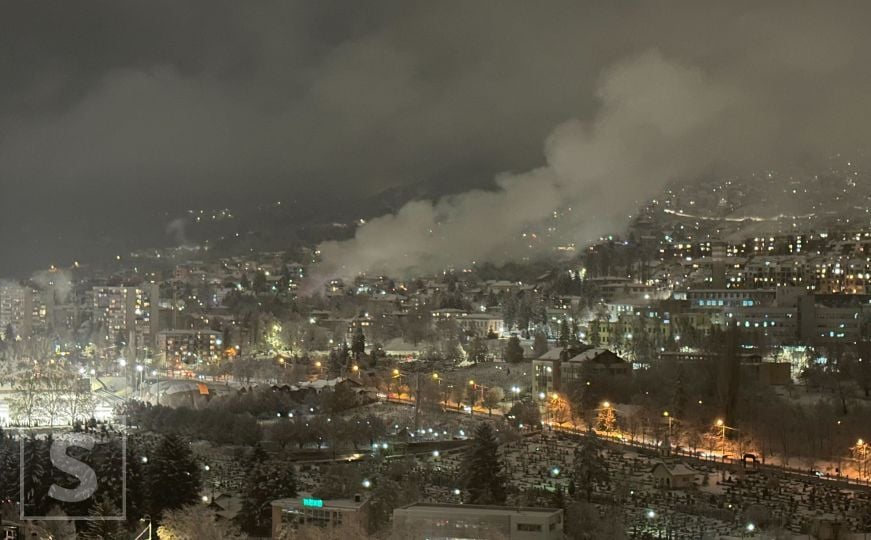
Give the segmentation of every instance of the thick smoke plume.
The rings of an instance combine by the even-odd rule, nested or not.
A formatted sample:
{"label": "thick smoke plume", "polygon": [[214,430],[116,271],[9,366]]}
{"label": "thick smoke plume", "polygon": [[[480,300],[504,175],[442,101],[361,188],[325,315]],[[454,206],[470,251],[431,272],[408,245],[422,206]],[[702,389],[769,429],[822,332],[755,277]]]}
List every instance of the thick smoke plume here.
{"label": "thick smoke plume", "polygon": [[739,92],[711,80],[698,70],[668,61],[654,51],[617,66],[605,73],[596,93],[601,106],[593,122],[568,121],[555,129],[545,143],[546,166],[521,174],[505,174],[498,178],[496,191],[473,191],[435,201],[408,202],[397,214],[379,217],[360,227],[352,240],[321,244],[322,276],[352,276],[364,272],[406,276],[488,261],[498,263],[522,257],[543,255],[523,234],[528,230],[542,229],[557,211],[572,208],[559,223],[558,236],[580,244],[623,226],[640,201],[652,196],[673,178],[696,174],[725,157],[718,149],[733,147],[728,118],[739,113],[744,104]]}
{"label": "thick smoke plume", "polygon": [[556,225],[555,237],[582,246],[604,234],[622,231],[639,205],[656,194],[671,180],[695,180],[699,175],[745,173],[759,167],[817,167],[827,158],[841,152],[854,155],[869,131],[857,110],[868,110],[871,100],[857,91],[865,86],[851,78],[846,51],[840,61],[827,63],[797,62],[790,55],[762,56],[755,62],[725,63],[702,70],[651,51],[604,71],[596,92],[598,109],[590,122],[571,120],[557,127],[544,143],[545,166],[525,173],[501,175],[495,191],[473,191],[439,200],[410,202],[394,215],[382,216],[359,228],[352,240],[323,243],[321,277],[378,273],[401,277],[435,272],[486,261],[496,263],[544,255],[552,246],[530,240],[526,232],[546,230],[555,212],[571,208]]}

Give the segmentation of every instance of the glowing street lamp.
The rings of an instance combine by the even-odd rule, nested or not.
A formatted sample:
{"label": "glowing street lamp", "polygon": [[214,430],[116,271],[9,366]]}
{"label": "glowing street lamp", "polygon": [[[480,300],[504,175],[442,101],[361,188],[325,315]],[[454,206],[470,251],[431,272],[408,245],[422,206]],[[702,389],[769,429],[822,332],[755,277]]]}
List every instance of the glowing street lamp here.
{"label": "glowing street lamp", "polygon": [[715,426],[720,429],[721,449],[721,454],[724,459],[726,454],[725,449],[725,444],[726,430],[730,430],[737,431],[737,429],[726,425],[724,421],[718,418],[715,423]]}
{"label": "glowing street lamp", "polygon": [[868,448],[868,443],[861,438],[859,438],[856,443],[854,450],[857,455],[857,459],[859,459],[859,470],[860,478],[864,478],[867,473],[867,467],[866,467]]}
{"label": "glowing street lamp", "polygon": [[672,429],[672,424],[673,418],[668,411],[664,411],[663,414],[664,417],[667,418],[668,424],[668,433],[669,437],[671,437]]}

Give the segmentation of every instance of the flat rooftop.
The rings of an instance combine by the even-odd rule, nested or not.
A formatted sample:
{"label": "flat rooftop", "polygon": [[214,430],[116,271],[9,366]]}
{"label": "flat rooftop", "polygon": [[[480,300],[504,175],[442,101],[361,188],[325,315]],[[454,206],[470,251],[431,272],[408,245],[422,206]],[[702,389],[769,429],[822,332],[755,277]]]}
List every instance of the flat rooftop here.
{"label": "flat rooftop", "polygon": [[486,514],[529,513],[552,514],[563,511],[558,508],[524,507],[510,506],[489,505],[426,503],[413,503],[397,509],[400,510],[445,511],[443,510],[460,511],[465,513]]}
{"label": "flat rooftop", "polygon": [[300,493],[299,497],[278,499],[271,502],[271,506],[279,506],[285,509],[314,508],[356,510],[363,506],[367,501],[364,497],[359,502],[352,499],[318,499],[306,493]]}

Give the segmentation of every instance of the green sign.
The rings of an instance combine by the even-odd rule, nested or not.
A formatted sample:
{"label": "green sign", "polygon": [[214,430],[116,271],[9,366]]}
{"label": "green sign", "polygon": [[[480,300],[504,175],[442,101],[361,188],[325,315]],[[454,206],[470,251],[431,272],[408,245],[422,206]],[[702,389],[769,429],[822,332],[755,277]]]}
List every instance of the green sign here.
{"label": "green sign", "polygon": [[318,508],[323,507],[324,504],[322,499],[310,498],[303,498],[303,507],[316,507]]}

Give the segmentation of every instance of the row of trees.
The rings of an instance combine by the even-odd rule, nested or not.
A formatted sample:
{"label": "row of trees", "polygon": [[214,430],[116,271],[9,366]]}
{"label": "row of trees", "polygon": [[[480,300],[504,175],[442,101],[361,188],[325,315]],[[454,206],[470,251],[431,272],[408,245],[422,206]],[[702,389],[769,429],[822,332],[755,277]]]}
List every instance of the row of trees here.
{"label": "row of trees", "polygon": [[13,378],[14,393],[10,401],[10,411],[13,424],[29,426],[40,425],[53,426],[59,424],[68,425],[88,419],[93,415],[95,404],[87,378],[83,379],[69,368],[56,364],[48,364],[40,367],[19,372]]}
{"label": "row of trees", "polygon": [[[0,495],[7,500],[20,502],[26,516],[77,516],[114,517],[126,515],[126,521],[96,520],[74,522],[82,539],[123,538],[138,525],[141,517],[149,514],[157,523],[165,511],[179,508],[199,500],[200,470],[187,443],[175,436],[165,436],[151,443],[135,437],[128,438],[125,455],[119,436],[105,431],[91,451],[72,446],[67,450],[70,456],[88,465],[95,472],[97,488],[93,495],[83,501],[70,503],[60,502],[48,495],[52,483],[72,490],[79,485],[79,480],[54,467],[49,456],[54,441],[53,437],[14,439],[4,434],[0,438]],[[63,520],[49,523],[48,528],[71,526]],[[20,500],[19,486],[23,487],[24,499]],[[19,467],[19,453],[25,457]],[[126,508],[121,507],[126,497]]]}

